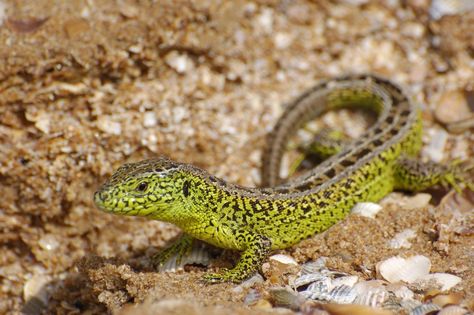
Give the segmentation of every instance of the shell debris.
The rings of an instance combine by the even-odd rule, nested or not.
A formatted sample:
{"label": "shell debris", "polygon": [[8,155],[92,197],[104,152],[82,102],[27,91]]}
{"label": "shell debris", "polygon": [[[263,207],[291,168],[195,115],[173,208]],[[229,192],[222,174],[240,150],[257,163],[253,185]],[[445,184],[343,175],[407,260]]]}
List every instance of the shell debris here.
{"label": "shell debris", "polygon": [[389,239],[388,246],[391,248],[397,249],[402,248],[411,248],[411,244],[409,240],[415,238],[416,236],[416,231],[415,231],[411,229],[406,229],[401,232],[397,233],[390,241]]}

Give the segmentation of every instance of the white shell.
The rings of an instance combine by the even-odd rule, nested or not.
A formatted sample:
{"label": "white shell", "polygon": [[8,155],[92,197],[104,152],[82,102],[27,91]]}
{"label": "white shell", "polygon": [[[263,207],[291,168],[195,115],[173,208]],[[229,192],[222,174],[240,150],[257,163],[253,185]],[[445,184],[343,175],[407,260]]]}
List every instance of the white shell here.
{"label": "white shell", "polygon": [[354,287],[354,289],[357,293],[357,297],[354,302],[355,304],[368,305],[366,306],[376,307],[381,306],[389,296],[388,292],[382,284],[382,282],[377,280],[370,281],[365,281],[357,283]]}
{"label": "white shell", "polygon": [[403,281],[408,283],[412,283],[416,280],[425,276],[428,275],[431,265],[429,258],[421,255],[415,255],[417,256],[412,256],[406,259],[398,256],[395,256],[388,259],[377,264],[377,269],[380,275],[386,280],[392,283]]}
{"label": "white shell", "polygon": [[440,308],[438,305],[431,303],[427,304],[424,304],[417,306],[414,308],[410,310],[409,315],[423,315],[428,314],[434,311],[440,310]]}
{"label": "white shell", "polygon": [[190,264],[198,264],[206,266],[210,264],[210,256],[208,251],[206,247],[201,244],[197,244],[199,245],[193,247],[189,253],[184,255],[181,259],[181,261],[179,264],[177,263],[178,255],[176,254],[166,261],[165,261],[163,265],[157,269],[161,272],[173,272],[183,269],[185,265]]}
{"label": "white shell", "polygon": [[330,281],[330,279],[325,275],[318,273],[314,273],[310,274],[306,274],[301,276],[294,280],[293,284],[292,285],[293,288],[298,288],[311,283],[327,279]]}
{"label": "white shell", "polygon": [[442,291],[446,291],[450,289],[455,286],[463,280],[459,277],[451,274],[445,273],[432,273],[434,274],[429,274],[424,276],[417,280],[422,281],[427,281],[434,280],[441,286],[440,289]]}
{"label": "white shell", "polygon": [[325,268],[326,262],[328,258],[326,257],[321,257],[317,259],[318,260],[308,262],[304,264],[303,265],[301,272],[302,275],[315,273]]}
{"label": "white shell", "polygon": [[464,315],[468,314],[468,310],[456,305],[449,305],[441,310],[438,314],[439,315]]}
{"label": "white shell", "polygon": [[292,257],[285,255],[281,254],[277,254],[269,257],[270,260],[274,260],[279,262],[283,264],[290,265],[288,264],[296,265],[297,267],[298,263]]}
{"label": "white shell", "polygon": [[307,298],[315,300],[329,300],[330,296],[329,294],[331,289],[331,279],[329,278],[324,278],[310,284],[306,290],[301,292],[302,295]]}
{"label": "white shell", "polygon": [[388,244],[390,248],[398,249],[401,248],[410,248],[412,244],[411,244],[409,240],[416,237],[416,231],[415,231],[411,229],[406,229],[401,232],[397,233],[390,241],[389,239],[389,244]]}
{"label": "white shell", "polygon": [[353,288],[350,286],[342,284],[343,285],[336,286],[330,291],[328,299],[329,301],[334,302],[340,304],[351,304],[357,297],[357,291]]}
{"label": "white shell", "polygon": [[414,297],[414,292],[404,285],[403,285],[399,283],[394,283],[396,284],[390,284],[386,286],[387,291],[392,292],[395,296],[396,297],[402,300],[413,299]]}
{"label": "white shell", "polygon": [[420,301],[412,299],[406,299],[408,300],[404,300],[400,301],[400,304],[404,310],[408,311],[407,312],[412,310],[421,305],[423,304]]}
{"label": "white shell", "polygon": [[332,282],[332,286],[337,287],[335,286],[346,285],[352,287],[358,282],[359,277],[354,275],[352,276],[345,276],[333,279]]}
{"label": "white shell", "polygon": [[375,216],[383,207],[378,204],[370,202],[359,202],[352,208],[351,212],[358,215],[371,218],[375,218]]}

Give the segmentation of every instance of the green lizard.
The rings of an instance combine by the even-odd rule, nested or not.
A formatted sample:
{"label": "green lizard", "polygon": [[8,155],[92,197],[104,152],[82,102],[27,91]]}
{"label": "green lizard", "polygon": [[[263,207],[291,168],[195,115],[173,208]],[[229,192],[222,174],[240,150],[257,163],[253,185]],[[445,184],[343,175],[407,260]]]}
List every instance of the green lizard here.
{"label": "green lizard", "polygon": [[[433,164],[424,165],[414,158],[421,148],[421,124],[420,111],[409,102],[399,87],[382,78],[363,75],[333,79],[323,82],[306,92],[289,105],[269,137],[269,145],[263,156],[263,183],[274,188],[248,188],[228,183],[194,166],[161,158],[122,165],[95,194],[94,199],[98,207],[105,211],[121,215],[140,216],[172,223],[182,229],[184,234],[176,243],[156,256],[155,261],[161,264],[174,254],[183,255],[190,249],[194,238],[219,247],[243,252],[234,268],[215,273],[205,274],[204,279],[209,282],[242,281],[257,271],[271,250],[287,248],[314,234],[325,230],[345,217],[356,203],[362,201],[377,201],[394,189],[421,190],[437,184],[459,188],[458,183],[468,184],[471,190],[474,186],[466,181],[457,169]],[[278,185],[281,159],[288,140],[303,124],[329,110],[348,107],[369,109],[377,113],[377,121],[364,135],[305,174],[284,184]]]}

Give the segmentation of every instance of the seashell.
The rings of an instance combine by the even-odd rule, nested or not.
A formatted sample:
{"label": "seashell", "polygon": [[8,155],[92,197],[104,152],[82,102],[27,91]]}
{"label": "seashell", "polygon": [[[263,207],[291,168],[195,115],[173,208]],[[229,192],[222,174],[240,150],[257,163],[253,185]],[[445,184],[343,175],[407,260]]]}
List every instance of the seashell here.
{"label": "seashell", "polygon": [[273,301],[277,306],[281,306],[289,308],[293,310],[299,310],[301,306],[305,301],[304,297],[291,290],[287,288],[279,287],[281,288],[270,288],[269,291],[270,296]]}
{"label": "seashell", "polygon": [[305,263],[306,264],[303,264],[301,272],[302,275],[316,273],[323,269],[325,269],[327,259],[329,258],[325,257],[321,257],[317,259],[317,260]]}
{"label": "seashell", "polygon": [[342,285],[346,285],[352,287],[358,282],[358,276],[352,275],[350,276],[344,276],[337,278],[333,279],[331,283],[333,287],[339,286]]}
{"label": "seashell", "polygon": [[386,286],[387,291],[391,292],[395,295],[394,296],[402,300],[411,299],[415,298],[414,297],[414,292],[407,287],[399,283],[394,283],[396,284],[390,284]]}
{"label": "seashell", "polygon": [[329,277],[332,279],[343,277],[350,276],[350,274],[338,271],[334,271],[327,269],[322,269],[320,272],[320,273]]}
{"label": "seashell", "polygon": [[431,303],[427,304],[422,304],[417,306],[410,310],[409,315],[423,315],[428,314],[441,309],[438,305]]}
{"label": "seashell", "polygon": [[400,299],[398,298],[394,295],[389,293],[389,295],[387,299],[385,300],[381,306],[384,309],[390,310],[397,314],[401,312],[403,308],[401,304],[400,303]]}
{"label": "seashell", "polygon": [[392,283],[403,281],[408,283],[412,283],[416,280],[425,276],[428,275],[431,265],[429,258],[421,255],[415,255],[417,256],[412,256],[406,259],[398,256],[395,256],[388,259],[377,264],[376,268],[379,274],[386,280]]}
{"label": "seashell", "polygon": [[407,300],[402,300],[401,299],[400,304],[405,311],[408,312],[423,304],[420,301],[412,299],[405,299]]}
{"label": "seashell", "polygon": [[178,258],[178,254],[176,254],[171,257],[161,266],[157,269],[161,272],[173,272],[183,269],[185,265],[192,264],[197,264],[205,266],[209,265],[210,261],[210,255],[207,248],[204,244],[198,243],[197,245],[192,247],[191,251],[182,256],[180,263],[177,262]]}
{"label": "seashell", "polygon": [[457,305],[451,305],[442,309],[437,315],[466,315],[470,312],[468,310]]}
{"label": "seashell", "polygon": [[434,273],[423,276],[417,280],[421,281],[428,281],[433,280],[438,284],[439,284],[441,290],[444,291],[450,290],[452,288],[462,281],[462,278],[459,277],[451,274],[445,273]]}
{"label": "seashell", "polygon": [[326,277],[319,280],[311,283],[305,291],[300,292],[303,296],[309,299],[316,300],[328,300],[329,298],[329,294],[332,286],[331,285],[331,279]]}
{"label": "seashell", "polygon": [[378,204],[370,202],[359,202],[352,208],[351,213],[353,213],[362,216],[371,218],[375,218],[375,216],[383,207]]}
{"label": "seashell", "polygon": [[280,254],[276,254],[269,257],[270,260],[274,260],[286,265],[292,264],[297,266],[298,264],[292,257],[285,255]]}
{"label": "seashell", "polygon": [[415,231],[411,229],[406,229],[401,232],[396,234],[390,241],[389,239],[389,244],[388,244],[390,248],[398,249],[401,248],[410,248],[412,244],[408,241],[411,239],[416,237],[416,231]]}
{"label": "seashell", "polygon": [[376,307],[380,306],[388,299],[389,295],[388,291],[385,288],[380,281],[373,280],[371,281],[365,281],[357,283],[353,288],[357,293],[357,297],[354,302],[355,304],[368,305],[366,306]]}
{"label": "seashell", "polygon": [[325,275],[318,273],[313,273],[311,274],[306,274],[299,277],[295,279],[292,285],[293,288],[299,288],[303,286],[307,285],[311,283],[325,279],[329,278]]}
{"label": "seashell", "polygon": [[353,302],[357,297],[357,292],[353,287],[343,284],[342,285],[336,286],[329,292],[328,300],[339,304],[349,304]]}
{"label": "seashell", "polygon": [[309,299],[316,300],[325,301],[329,301],[330,297],[329,294],[333,287],[332,283],[331,278],[327,277],[323,278],[321,278],[321,279],[310,284],[307,288],[307,289],[301,292],[303,295]]}

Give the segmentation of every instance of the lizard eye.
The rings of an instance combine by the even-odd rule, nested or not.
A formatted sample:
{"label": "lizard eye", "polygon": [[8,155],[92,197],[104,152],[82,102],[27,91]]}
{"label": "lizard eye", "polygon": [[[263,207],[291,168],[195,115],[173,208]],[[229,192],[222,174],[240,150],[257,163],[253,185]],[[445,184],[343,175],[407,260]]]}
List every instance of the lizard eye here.
{"label": "lizard eye", "polygon": [[136,190],[140,192],[144,192],[147,189],[148,185],[146,182],[142,182],[137,186]]}

